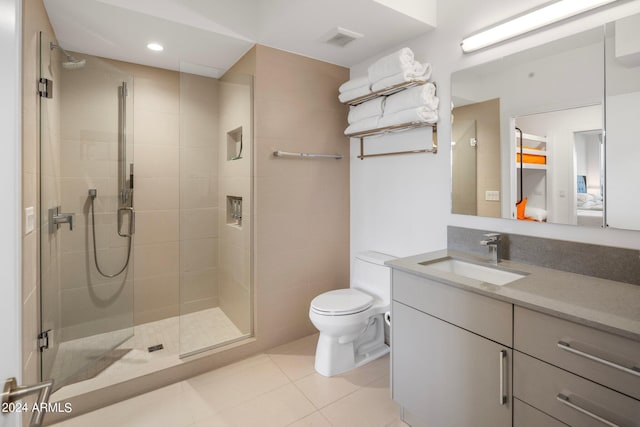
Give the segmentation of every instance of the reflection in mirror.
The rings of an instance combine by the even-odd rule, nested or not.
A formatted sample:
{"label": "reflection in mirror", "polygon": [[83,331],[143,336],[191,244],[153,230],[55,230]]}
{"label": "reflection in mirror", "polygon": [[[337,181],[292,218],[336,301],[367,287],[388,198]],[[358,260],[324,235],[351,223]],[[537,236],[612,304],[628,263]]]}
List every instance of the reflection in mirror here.
{"label": "reflection in mirror", "polygon": [[638,118],[640,118],[640,13],[616,21],[607,25],[606,38],[606,192],[606,226],[627,229],[640,230],[640,187],[636,185],[638,164],[640,157],[640,145],[638,141]]}
{"label": "reflection in mirror", "polygon": [[[515,199],[525,205],[515,211],[518,219],[523,220],[578,225],[602,226],[603,221],[602,208],[602,196],[600,184],[600,141],[599,137],[602,133],[602,109],[600,105],[583,107],[518,117],[514,121],[514,135],[516,143],[515,166],[517,172],[514,180],[517,184]],[[587,170],[584,166],[587,161],[585,149],[587,139],[590,143],[591,174],[587,174]],[[584,176],[592,187],[578,186],[577,175]],[[516,129],[522,130],[522,139],[518,138],[520,134]],[[517,203],[512,203],[515,209]]]}
{"label": "reflection in mirror", "polygon": [[[603,123],[604,63],[603,58],[604,40],[602,28],[596,28],[497,60],[454,73],[452,79],[453,122],[452,127],[452,213],[497,217],[542,222],[595,226],[603,226],[603,184],[601,142]],[[475,123],[476,136],[471,150],[468,132],[469,123]],[[578,175],[585,177],[586,187],[578,187]],[[465,155],[465,149],[476,156]]]}
{"label": "reflection in mirror", "polygon": [[454,189],[453,193],[456,197],[452,201],[454,208],[457,212],[473,215],[477,215],[477,196],[475,190],[477,186],[477,173],[476,168],[477,164],[476,135],[476,120],[460,120],[453,125],[452,156],[455,162],[462,167],[456,169],[452,177],[452,181]]}
{"label": "reflection in mirror", "polygon": [[[453,196],[452,200],[454,212],[463,214],[500,217],[500,204],[490,200],[486,201],[486,193],[500,188],[500,107],[498,98],[455,108],[453,113],[452,134],[453,138],[452,147],[452,162],[457,166],[453,169],[452,176]],[[495,190],[494,197],[488,197],[498,200]]]}

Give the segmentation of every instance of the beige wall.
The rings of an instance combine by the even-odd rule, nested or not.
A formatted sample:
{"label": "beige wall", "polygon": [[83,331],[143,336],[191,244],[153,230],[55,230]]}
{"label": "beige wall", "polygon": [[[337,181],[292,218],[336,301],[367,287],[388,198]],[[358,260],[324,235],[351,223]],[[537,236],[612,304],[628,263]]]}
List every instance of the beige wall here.
{"label": "beige wall", "polygon": [[[500,177],[500,103],[499,98],[487,101],[455,108],[453,112],[456,121],[476,120],[477,152],[477,216],[501,217],[501,201],[485,201],[485,191],[500,191],[501,186]],[[501,198],[510,196],[501,194]]]}
{"label": "beige wall", "polygon": [[[316,331],[307,316],[311,299],[324,291],[349,286],[349,161],[349,143],[343,132],[346,126],[347,107],[337,101],[337,87],[350,78],[348,69],[259,45],[255,49],[255,214],[255,281],[257,313],[256,334],[265,347],[285,342]],[[344,154],[344,160],[273,158],[274,150]]]}

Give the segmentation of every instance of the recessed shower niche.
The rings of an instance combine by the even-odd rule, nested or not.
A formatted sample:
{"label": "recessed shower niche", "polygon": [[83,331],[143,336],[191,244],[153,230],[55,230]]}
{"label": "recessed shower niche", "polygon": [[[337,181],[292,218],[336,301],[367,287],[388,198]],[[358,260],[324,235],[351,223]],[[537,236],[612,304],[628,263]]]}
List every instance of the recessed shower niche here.
{"label": "recessed shower niche", "polygon": [[242,158],[243,144],[242,136],[243,132],[242,126],[241,126],[231,131],[227,132],[227,160],[238,160]]}
{"label": "recessed shower niche", "polygon": [[232,196],[227,196],[227,225],[234,225],[238,227],[242,227],[242,197]]}

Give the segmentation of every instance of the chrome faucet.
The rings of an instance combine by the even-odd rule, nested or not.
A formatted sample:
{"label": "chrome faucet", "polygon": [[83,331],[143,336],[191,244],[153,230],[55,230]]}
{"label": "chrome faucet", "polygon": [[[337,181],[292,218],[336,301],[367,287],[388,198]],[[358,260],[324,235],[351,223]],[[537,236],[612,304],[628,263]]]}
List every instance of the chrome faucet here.
{"label": "chrome faucet", "polygon": [[485,240],[480,241],[480,244],[488,247],[489,251],[489,256],[491,264],[496,265],[501,261],[501,235],[498,233],[487,233],[489,234],[484,234]]}

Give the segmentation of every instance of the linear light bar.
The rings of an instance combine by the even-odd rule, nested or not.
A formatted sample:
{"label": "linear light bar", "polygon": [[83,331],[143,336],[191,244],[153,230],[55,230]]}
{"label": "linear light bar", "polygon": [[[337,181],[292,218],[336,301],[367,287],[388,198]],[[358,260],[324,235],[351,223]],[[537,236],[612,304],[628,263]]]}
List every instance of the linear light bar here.
{"label": "linear light bar", "polygon": [[463,39],[461,46],[463,53],[469,53],[506,40],[563,20],[601,6],[614,2],[619,0],[560,0],[529,12],[519,16]]}

